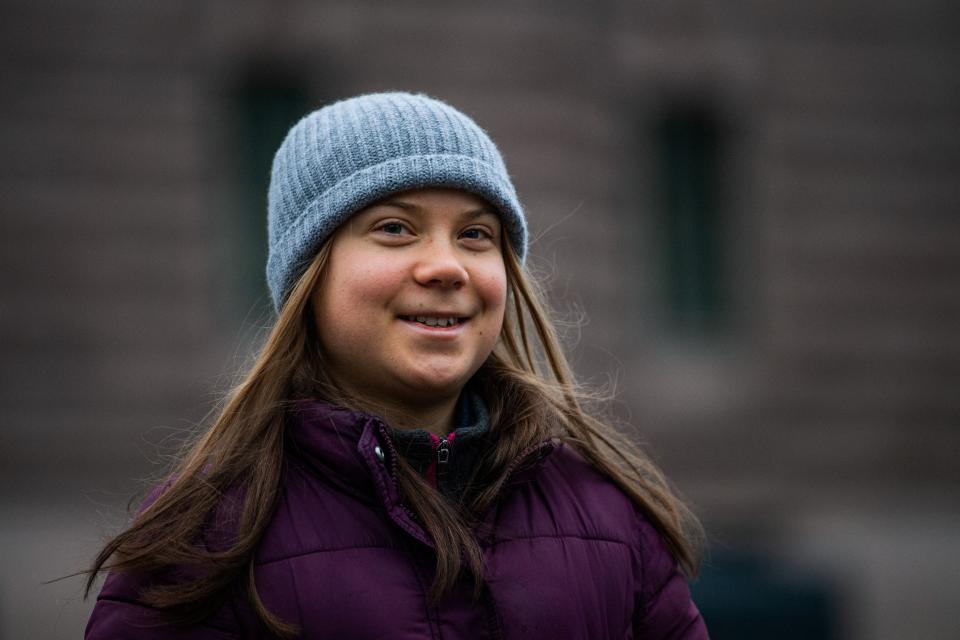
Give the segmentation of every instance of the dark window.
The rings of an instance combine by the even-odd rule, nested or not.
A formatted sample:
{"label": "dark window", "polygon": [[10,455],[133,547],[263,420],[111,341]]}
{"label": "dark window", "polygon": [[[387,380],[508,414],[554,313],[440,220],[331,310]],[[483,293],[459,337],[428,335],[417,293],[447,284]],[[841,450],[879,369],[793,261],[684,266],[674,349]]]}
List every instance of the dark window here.
{"label": "dark window", "polygon": [[232,234],[235,238],[232,265],[236,293],[234,308],[241,318],[257,318],[271,305],[265,278],[267,251],[266,215],[270,170],[274,154],[291,126],[310,110],[319,106],[310,96],[305,82],[275,65],[259,64],[253,66],[242,76],[231,93],[231,102],[234,115],[235,164],[237,175],[235,200],[236,206],[230,217],[237,225]]}
{"label": "dark window", "polygon": [[682,105],[666,109],[656,121],[654,135],[657,156],[656,197],[658,243],[660,247],[664,320],[668,332],[682,338],[709,337],[727,328],[727,307],[724,234],[725,228],[720,175],[725,141],[720,119],[707,107],[699,105]]}

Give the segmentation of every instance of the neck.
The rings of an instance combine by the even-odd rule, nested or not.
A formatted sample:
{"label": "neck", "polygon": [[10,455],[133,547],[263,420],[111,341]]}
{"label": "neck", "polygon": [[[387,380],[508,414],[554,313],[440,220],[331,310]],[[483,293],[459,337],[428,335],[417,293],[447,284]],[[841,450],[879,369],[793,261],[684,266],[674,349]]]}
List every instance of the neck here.
{"label": "neck", "polygon": [[399,409],[395,411],[388,408],[383,411],[382,415],[389,425],[397,429],[423,429],[443,437],[453,429],[455,410],[457,399],[456,397],[451,400],[445,401],[441,404],[407,409]]}
{"label": "neck", "polygon": [[343,400],[366,412],[381,416],[388,425],[396,429],[423,429],[443,437],[453,429],[455,418],[455,411],[459,394],[449,398],[435,399],[428,403],[415,403],[392,399],[381,401],[371,399],[369,395],[355,393],[343,388],[346,393]]}

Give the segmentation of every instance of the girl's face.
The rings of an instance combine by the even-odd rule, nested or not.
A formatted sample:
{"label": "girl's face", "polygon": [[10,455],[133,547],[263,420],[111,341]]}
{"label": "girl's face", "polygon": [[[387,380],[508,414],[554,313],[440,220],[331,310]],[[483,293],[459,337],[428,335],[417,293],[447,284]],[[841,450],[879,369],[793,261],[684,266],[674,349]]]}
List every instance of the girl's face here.
{"label": "girl's face", "polygon": [[455,397],[492,351],[503,324],[507,287],[501,243],[501,222],[494,210],[483,199],[459,190],[430,188],[395,194],[355,214],[335,233],[326,272],[312,294],[311,302],[321,345],[332,377],[348,391],[364,399],[411,406],[446,402]]}

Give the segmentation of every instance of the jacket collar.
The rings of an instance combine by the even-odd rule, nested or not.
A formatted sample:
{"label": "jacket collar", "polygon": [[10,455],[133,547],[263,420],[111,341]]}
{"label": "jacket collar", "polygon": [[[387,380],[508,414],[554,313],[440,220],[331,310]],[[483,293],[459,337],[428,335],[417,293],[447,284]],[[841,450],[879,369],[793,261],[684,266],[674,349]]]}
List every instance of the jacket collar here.
{"label": "jacket collar", "polygon": [[441,438],[423,429],[391,429],[390,434],[398,451],[407,462],[422,475],[435,484],[436,488],[449,498],[456,501],[461,499],[476,467],[482,457],[494,444],[489,428],[489,415],[485,403],[479,393],[468,384],[461,393],[455,408],[453,430],[443,436],[448,457],[441,467],[438,463],[438,448]]}
{"label": "jacket collar", "polygon": [[[317,400],[299,400],[289,411],[287,417],[287,435],[292,454],[312,468],[324,478],[345,492],[362,500],[368,500],[375,495],[386,509],[389,516],[403,529],[429,546],[434,545],[402,502],[396,476],[396,459],[399,453],[392,436],[393,430],[378,416],[348,409]],[[508,481],[509,485],[526,482],[533,478],[545,459],[558,446],[556,441],[551,440],[529,447],[511,466],[512,471]]]}
{"label": "jacket collar", "polygon": [[402,503],[396,476],[396,451],[389,434],[389,427],[377,416],[350,410],[321,401],[301,400],[292,407],[287,416],[287,434],[293,453],[327,480],[344,491],[362,500],[369,500],[371,493],[379,498],[391,518],[403,529],[426,544],[432,546],[432,542]]}
{"label": "jacket collar", "polygon": [[286,426],[288,440],[292,452],[323,472],[324,477],[349,486],[364,487],[370,480],[364,453],[357,445],[368,431],[378,429],[380,420],[374,416],[319,401],[309,400],[300,400],[288,411]]}

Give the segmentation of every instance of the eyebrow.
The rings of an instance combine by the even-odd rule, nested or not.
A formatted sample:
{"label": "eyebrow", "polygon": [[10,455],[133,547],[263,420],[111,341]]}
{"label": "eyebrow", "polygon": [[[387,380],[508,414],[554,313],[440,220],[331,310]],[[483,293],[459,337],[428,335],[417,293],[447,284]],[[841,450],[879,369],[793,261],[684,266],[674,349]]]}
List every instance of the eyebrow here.
{"label": "eyebrow", "polygon": [[[414,203],[396,199],[388,199],[377,204],[380,206],[393,206],[406,211],[422,211],[423,207]],[[472,219],[488,214],[499,217],[498,212],[494,209],[485,205],[480,207],[472,209],[462,212],[462,215]]]}

